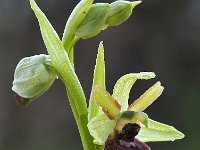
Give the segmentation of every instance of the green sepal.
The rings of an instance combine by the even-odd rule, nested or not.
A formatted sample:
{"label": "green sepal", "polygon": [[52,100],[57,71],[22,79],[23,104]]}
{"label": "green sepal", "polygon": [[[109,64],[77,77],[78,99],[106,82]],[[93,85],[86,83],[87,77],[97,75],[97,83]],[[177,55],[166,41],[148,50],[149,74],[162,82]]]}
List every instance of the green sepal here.
{"label": "green sepal", "polygon": [[97,3],[92,5],[87,15],[84,20],[79,27],[76,33],[77,36],[81,38],[86,39],[92,37],[96,35],[104,28],[105,28],[105,22],[107,18],[108,13],[110,9],[110,5],[107,3]]}
{"label": "green sepal", "polygon": [[[19,96],[15,96],[17,101],[19,102],[23,100],[24,105],[28,105],[29,104],[38,97],[40,96],[48,90],[53,83],[56,78],[56,72],[54,68],[52,66],[50,57],[47,55],[41,54],[39,55],[32,56],[30,57],[26,57],[21,60],[20,61],[17,66],[15,70],[13,83],[12,90],[18,94]],[[21,98],[19,98],[20,95]]]}
{"label": "green sepal", "polygon": [[155,77],[155,74],[152,72],[142,72],[138,73],[133,73],[127,74],[121,77],[116,83],[113,90],[113,97],[118,100],[118,101],[121,105],[121,109],[122,111],[126,111],[128,107],[128,103],[129,95],[131,89],[133,85],[136,81],[136,80],[141,79],[143,79],[147,80]]}
{"label": "green sepal", "polygon": [[93,94],[95,101],[98,106],[102,107],[102,111],[106,114],[109,119],[113,120],[117,118],[120,112],[121,108],[121,107],[117,100],[108,93],[104,88],[99,85],[96,85],[93,90]]}
{"label": "green sepal", "polygon": [[148,127],[141,127],[140,131],[136,137],[138,139],[143,142],[149,142],[166,141],[172,141],[184,138],[184,134],[179,131],[173,127],[159,122],[155,121],[151,119],[148,119]]}
{"label": "green sepal", "polygon": [[104,114],[100,114],[95,117],[91,120],[89,122],[87,126],[88,126],[89,131],[92,136],[93,136],[94,140],[93,142],[96,144],[100,145],[104,145],[109,135],[114,132],[114,128],[116,124],[116,121],[115,120],[111,120],[103,113]]}
{"label": "green sepal", "polygon": [[110,4],[110,9],[106,23],[110,26],[117,26],[124,22],[129,18],[132,13],[133,8],[137,5],[141,3],[141,1],[136,1],[132,2],[126,1],[120,0],[122,1],[116,1]]}
{"label": "green sepal", "polygon": [[[103,42],[100,42],[99,46],[98,51],[96,62],[95,69],[94,68],[93,82],[92,89],[96,86],[96,85],[100,85],[101,87],[105,88],[105,66],[104,55],[104,51]],[[89,101],[89,105],[88,120],[90,120],[98,114],[100,113],[98,112],[102,112],[100,107],[96,105],[93,94],[92,90],[91,90],[90,100]]]}

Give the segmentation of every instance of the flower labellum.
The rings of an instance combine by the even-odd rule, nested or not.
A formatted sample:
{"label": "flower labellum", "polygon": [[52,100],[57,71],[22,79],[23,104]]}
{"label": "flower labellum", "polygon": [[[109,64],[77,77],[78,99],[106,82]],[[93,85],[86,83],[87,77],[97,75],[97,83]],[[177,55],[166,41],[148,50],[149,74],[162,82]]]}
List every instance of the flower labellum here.
{"label": "flower labellum", "polygon": [[108,137],[108,139],[105,144],[105,150],[151,150],[148,145],[136,139],[135,138],[135,137],[138,133],[140,129],[140,126],[138,124],[134,123],[135,124],[129,123],[123,127],[122,131],[115,130],[115,132]]}
{"label": "flower labellum", "polygon": [[15,96],[16,102],[21,106],[26,106],[29,104],[38,97],[41,96],[44,92],[48,90],[56,78],[56,73],[51,64],[51,60],[49,56],[48,55],[40,54],[41,55],[37,55],[29,57],[23,58],[18,64],[15,70],[13,83],[12,90],[18,94],[16,95]]}

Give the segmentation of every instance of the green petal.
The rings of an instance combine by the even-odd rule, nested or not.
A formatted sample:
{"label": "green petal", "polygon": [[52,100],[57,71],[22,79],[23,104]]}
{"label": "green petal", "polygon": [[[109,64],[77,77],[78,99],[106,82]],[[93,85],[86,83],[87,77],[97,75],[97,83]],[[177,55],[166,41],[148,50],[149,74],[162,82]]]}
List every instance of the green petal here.
{"label": "green petal", "polygon": [[128,110],[132,111],[139,112],[144,110],[156,100],[162,93],[164,89],[163,85],[162,87],[161,84],[162,83],[158,82],[155,84],[150,88],[141,96],[136,100],[129,106]]}
{"label": "green petal", "polygon": [[[92,88],[93,90],[94,86],[99,85],[103,87],[104,89],[105,87],[105,66],[104,55],[104,51],[103,42],[100,42],[99,46],[98,51],[96,62],[95,70],[94,71],[93,84]],[[91,92],[89,104],[89,109],[88,120],[90,120],[94,117],[100,112],[101,108],[95,104],[94,98],[92,92]]]}
{"label": "green petal", "polygon": [[145,142],[149,142],[164,141],[173,141],[175,140],[184,138],[184,134],[177,130],[173,127],[162,123],[157,122],[151,119],[149,119],[148,122],[148,128],[143,127],[141,128],[139,134],[135,137],[141,141]]}
{"label": "green petal", "polygon": [[104,145],[109,135],[113,132],[114,132],[114,128],[116,124],[116,121],[108,119],[108,118],[105,114],[102,114],[98,115],[91,120],[90,120],[88,124],[88,128],[90,133],[94,138],[94,143],[100,145]]}
{"label": "green petal", "polygon": [[147,80],[155,77],[155,74],[152,72],[143,72],[139,73],[132,73],[122,76],[116,83],[113,90],[113,97],[117,99],[120,104],[121,104],[122,110],[123,111],[127,110],[128,106],[128,102],[129,96],[130,91],[133,85],[136,81],[138,79],[145,79]]}
{"label": "green petal", "polygon": [[121,108],[120,104],[114,99],[115,98],[111,96],[104,88],[99,85],[98,85],[94,87],[93,92],[94,97],[95,101],[98,106],[102,107],[103,112],[107,115],[109,119],[113,119],[113,120],[117,118],[120,112]]}

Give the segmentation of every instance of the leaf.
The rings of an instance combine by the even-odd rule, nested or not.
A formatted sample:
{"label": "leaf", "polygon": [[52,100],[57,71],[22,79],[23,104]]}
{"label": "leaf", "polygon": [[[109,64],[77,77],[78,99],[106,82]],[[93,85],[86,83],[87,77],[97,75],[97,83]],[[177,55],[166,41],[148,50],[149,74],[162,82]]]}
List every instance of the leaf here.
{"label": "leaf", "polygon": [[121,105],[122,109],[120,110],[124,111],[127,110],[128,106],[128,102],[129,96],[130,91],[133,85],[136,81],[138,79],[143,79],[147,80],[155,77],[155,74],[152,72],[142,72],[138,73],[133,73],[127,74],[121,77],[116,83],[113,90],[113,97],[118,100],[118,101]]}
{"label": "leaf", "polygon": [[164,141],[173,141],[175,140],[184,138],[184,134],[177,130],[173,127],[162,123],[157,122],[151,119],[148,119],[148,128],[142,127],[141,128],[138,135],[135,137],[141,141],[145,142],[149,142]]}
{"label": "leaf", "polygon": [[156,100],[162,93],[164,89],[163,85],[162,87],[161,84],[162,83],[158,82],[155,84],[150,88],[141,96],[136,100],[129,106],[128,110],[132,111],[139,112],[144,110]]}
{"label": "leaf", "polygon": [[[96,62],[96,63],[94,71],[93,84],[92,88],[93,90],[94,86],[99,85],[104,88],[105,88],[105,66],[104,55],[104,51],[103,42],[100,42],[99,46],[98,51]],[[101,108],[100,107],[96,105],[92,92],[91,90],[91,92],[89,104],[89,109],[88,120],[90,120],[98,114],[101,110]]]}
{"label": "leaf", "polygon": [[104,88],[99,85],[96,85],[93,90],[93,93],[92,93],[94,97],[95,101],[98,106],[102,107],[103,112],[107,115],[109,119],[113,119],[113,120],[117,118],[120,112],[121,108],[120,104],[114,99],[115,98],[111,96]]}
{"label": "leaf", "polygon": [[116,124],[116,121],[108,119],[108,117],[104,114],[100,114],[98,115],[91,120],[89,121],[88,126],[87,124],[90,133],[94,138],[94,143],[100,145],[104,145],[109,135],[113,132],[114,132],[114,128]]}

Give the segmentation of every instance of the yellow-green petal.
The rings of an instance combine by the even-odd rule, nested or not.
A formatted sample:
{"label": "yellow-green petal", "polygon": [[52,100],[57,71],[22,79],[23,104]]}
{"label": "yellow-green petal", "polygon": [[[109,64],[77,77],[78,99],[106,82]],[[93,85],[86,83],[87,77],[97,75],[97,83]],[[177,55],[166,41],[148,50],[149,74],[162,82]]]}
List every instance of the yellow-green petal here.
{"label": "yellow-green petal", "polygon": [[117,118],[120,112],[121,108],[120,104],[118,103],[116,99],[109,94],[104,88],[99,85],[98,85],[94,87],[93,92],[94,97],[95,101],[98,106],[102,107],[103,112],[107,115],[109,119],[113,120]]}
{"label": "yellow-green petal", "polygon": [[164,89],[163,85],[162,87],[161,84],[162,83],[158,82],[155,84],[150,88],[141,96],[136,100],[129,106],[128,110],[132,111],[139,112],[144,110],[156,100],[162,93]]}

